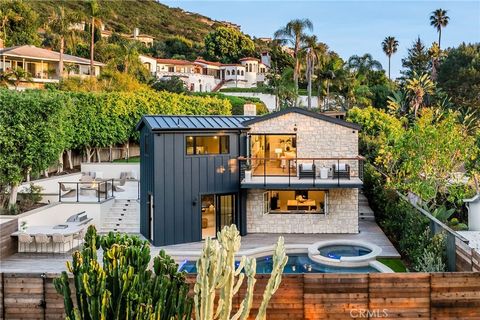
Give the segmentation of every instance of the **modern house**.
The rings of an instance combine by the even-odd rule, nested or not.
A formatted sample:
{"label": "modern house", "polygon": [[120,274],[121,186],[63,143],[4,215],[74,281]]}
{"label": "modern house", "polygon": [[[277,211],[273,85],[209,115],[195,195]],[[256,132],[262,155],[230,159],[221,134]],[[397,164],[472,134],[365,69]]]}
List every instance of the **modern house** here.
{"label": "modern house", "polygon": [[241,88],[247,88],[256,87],[258,83],[264,83],[266,80],[266,75],[269,69],[269,64],[270,58],[267,52],[262,53],[262,60],[252,57],[240,59],[240,63],[236,64],[226,64],[204,60],[199,58],[194,61],[190,61],[178,59],[157,59],[147,56],[141,55],[140,59],[147,69],[160,80],[165,80],[174,77],[178,77],[183,80],[190,91],[199,92],[207,92],[216,91],[222,88],[236,87]]}
{"label": "modern house", "polygon": [[[60,53],[58,52],[29,45],[18,46],[5,48],[0,49],[0,72],[6,71],[10,69],[22,68],[30,74],[31,82],[22,83],[22,87],[40,87],[47,83],[58,83],[61,72],[59,68]],[[65,54],[63,55],[64,65],[63,76],[86,76],[90,75],[90,60],[83,58]],[[104,64],[94,60],[94,75],[99,75]]]}
{"label": "modern house", "polygon": [[199,241],[207,237],[212,237],[225,225],[236,224],[243,235],[250,233],[358,233],[358,190],[362,185],[362,159],[358,154],[358,138],[359,126],[342,120],[297,108],[289,108],[282,111],[262,116],[144,116],[136,128],[140,131],[141,151],[141,233],[156,246]]}

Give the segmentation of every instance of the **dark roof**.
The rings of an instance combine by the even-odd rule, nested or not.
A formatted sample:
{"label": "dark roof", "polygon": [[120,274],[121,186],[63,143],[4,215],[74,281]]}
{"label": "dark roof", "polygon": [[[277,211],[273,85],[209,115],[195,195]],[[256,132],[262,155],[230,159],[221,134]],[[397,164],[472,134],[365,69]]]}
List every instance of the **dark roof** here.
{"label": "dark roof", "polygon": [[145,124],[153,131],[185,130],[241,130],[248,129],[248,127],[244,126],[243,122],[255,118],[252,116],[245,116],[241,115],[229,116],[207,115],[206,116],[186,115],[145,115],[137,125],[137,131]]}
{"label": "dark roof", "polygon": [[296,107],[289,107],[277,112],[270,113],[262,116],[257,117],[244,121],[243,124],[247,127],[251,124],[275,118],[279,116],[293,112],[301,114],[307,116],[322,120],[339,125],[357,130],[361,130],[361,126],[357,124],[349,122],[319,113],[317,113],[300,108]]}

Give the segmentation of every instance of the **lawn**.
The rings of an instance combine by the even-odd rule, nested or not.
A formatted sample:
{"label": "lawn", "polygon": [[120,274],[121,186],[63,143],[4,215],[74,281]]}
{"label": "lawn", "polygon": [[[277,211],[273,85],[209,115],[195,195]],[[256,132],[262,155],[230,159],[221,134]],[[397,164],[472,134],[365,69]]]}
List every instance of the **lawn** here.
{"label": "lawn", "polygon": [[123,159],[125,158],[119,159],[117,159],[112,162],[119,163],[139,163],[140,161],[140,157],[138,156],[134,156],[136,157],[131,157],[128,159]]}
{"label": "lawn", "polygon": [[379,258],[377,260],[390,268],[395,272],[407,272],[407,269],[404,263],[401,259],[387,258]]}

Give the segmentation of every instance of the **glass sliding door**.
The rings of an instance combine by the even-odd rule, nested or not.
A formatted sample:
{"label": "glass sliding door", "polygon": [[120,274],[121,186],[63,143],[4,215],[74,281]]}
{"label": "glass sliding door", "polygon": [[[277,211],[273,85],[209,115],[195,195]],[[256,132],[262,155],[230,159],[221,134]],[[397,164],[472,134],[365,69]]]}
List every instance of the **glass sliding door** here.
{"label": "glass sliding door", "polygon": [[221,230],[225,226],[229,226],[235,223],[235,195],[231,194],[226,195],[217,195],[217,208],[218,226],[219,226],[218,230]]}
{"label": "glass sliding door", "polygon": [[296,134],[252,134],[250,137],[250,153],[252,160],[253,175],[260,176],[265,174],[266,175],[273,176],[296,175],[296,165],[297,151]]}
{"label": "glass sliding door", "polygon": [[201,195],[202,206],[201,204],[201,221],[202,239],[206,239],[207,237],[214,238],[216,237],[216,232],[221,230],[225,226],[229,226],[235,223],[236,205],[235,206],[236,200],[235,194],[225,194],[219,195],[213,194]]}

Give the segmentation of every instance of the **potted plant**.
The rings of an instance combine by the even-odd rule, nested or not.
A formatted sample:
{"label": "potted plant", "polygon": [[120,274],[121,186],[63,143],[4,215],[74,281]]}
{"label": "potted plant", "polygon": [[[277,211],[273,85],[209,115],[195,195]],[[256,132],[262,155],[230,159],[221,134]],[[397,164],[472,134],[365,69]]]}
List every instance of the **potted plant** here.
{"label": "potted plant", "polygon": [[245,181],[251,181],[252,175],[252,168],[250,163],[246,163],[245,166]]}

